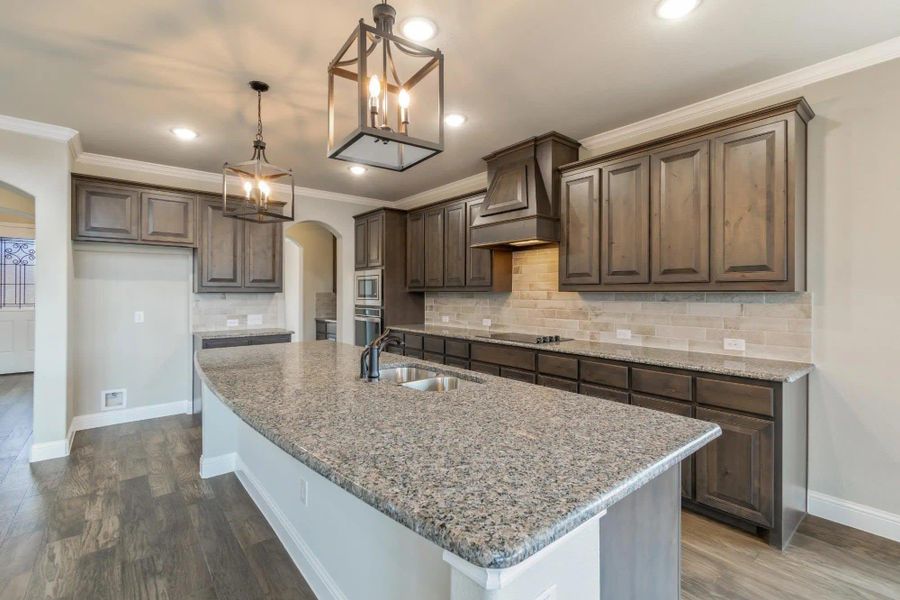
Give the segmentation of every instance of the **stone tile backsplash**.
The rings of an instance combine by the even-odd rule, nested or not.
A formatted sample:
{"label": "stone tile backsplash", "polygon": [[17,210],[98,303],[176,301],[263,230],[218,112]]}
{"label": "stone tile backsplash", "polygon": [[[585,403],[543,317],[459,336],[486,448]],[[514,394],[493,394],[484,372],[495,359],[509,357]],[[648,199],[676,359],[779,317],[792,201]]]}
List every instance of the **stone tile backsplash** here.
{"label": "stone tile backsplash", "polygon": [[[205,293],[192,295],[192,326],[194,331],[227,329],[227,320],[237,319],[240,327],[284,327],[284,293]],[[248,323],[248,315],[262,315],[262,323],[256,324]]]}
{"label": "stone tile backsplash", "polygon": [[336,319],[336,294],[332,292],[317,292],[315,295],[315,314],[316,318],[331,319]]}
{"label": "stone tile backsplash", "polygon": [[[809,293],[741,293],[558,292],[558,249],[554,247],[514,252],[512,293],[427,293],[425,300],[425,321],[429,324],[443,324],[442,316],[448,318],[447,324],[481,328],[483,319],[491,319],[493,330],[511,330],[539,334],[557,334],[575,339],[807,362],[811,361],[811,297]],[[724,338],[745,339],[746,351],[724,350]],[[616,331],[629,328],[633,337],[629,340],[618,339]]]}

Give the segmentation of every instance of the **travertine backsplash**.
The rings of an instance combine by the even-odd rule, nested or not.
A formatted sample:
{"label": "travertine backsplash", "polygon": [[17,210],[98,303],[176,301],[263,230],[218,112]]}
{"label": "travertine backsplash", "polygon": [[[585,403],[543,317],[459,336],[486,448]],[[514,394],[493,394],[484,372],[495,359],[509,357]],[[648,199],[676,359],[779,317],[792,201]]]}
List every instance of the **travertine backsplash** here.
{"label": "travertine backsplash", "polygon": [[316,318],[329,319],[336,319],[336,294],[333,292],[317,292],[315,296],[315,314]]}
{"label": "travertine backsplash", "polygon": [[[442,317],[448,316],[450,325],[482,328],[482,319],[492,319],[492,329],[541,334],[556,334],[576,339],[808,362],[811,358],[811,298],[809,293],[700,293],[599,292],[583,293],[558,291],[558,248],[550,247],[513,253],[512,293],[427,293],[425,300],[425,319],[427,324],[443,324]],[[723,338],[741,338],[747,343],[745,352],[723,350]],[[631,329],[631,340],[616,339],[616,329]]]}
{"label": "travertine backsplash", "polygon": [[[237,318],[240,327],[284,327],[284,295],[280,293],[231,293],[225,294],[205,293],[203,294],[192,294],[192,326],[194,331],[227,329],[227,320]],[[262,324],[248,324],[247,319],[248,315],[262,315]]]}

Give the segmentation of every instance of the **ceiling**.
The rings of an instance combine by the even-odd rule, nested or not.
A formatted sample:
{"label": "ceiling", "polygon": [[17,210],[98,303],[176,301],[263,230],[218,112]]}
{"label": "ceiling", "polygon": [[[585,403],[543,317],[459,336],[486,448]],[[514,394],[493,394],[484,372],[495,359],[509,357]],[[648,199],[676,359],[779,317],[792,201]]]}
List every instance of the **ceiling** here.
{"label": "ceiling", "polygon": [[[297,185],[393,201],[482,171],[481,155],[520,139],[552,129],[580,139],[900,35],[900,3],[896,0],[705,0],[693,14],[679,22],[662,21],[654,15],[655,0],[453,0],[395,0],[398,17],[425,15],[438,23],[439,35],[428,45],[440,47],[446,55],[446,109],[466,113],[470,121],[460,129],[448,129],[444,153],[403,173],[373,170],[361,177],[350,176],[344,163],[326,159],[326,66],[362,16],[370,23],[373,0],[283,1],[156,0],[144,3],[74,0],[64,2],[8,2],[0,26],[0,113],[78,129],[85,151],[215,172],[223,162],[248,159],[255,130],[255,98],[245,82],[261,78],[273,86],[262,107],[270,160],[295,170]],[[181,124],[198,130],[201,138],[189,143],[177,141],[168,130]]]}

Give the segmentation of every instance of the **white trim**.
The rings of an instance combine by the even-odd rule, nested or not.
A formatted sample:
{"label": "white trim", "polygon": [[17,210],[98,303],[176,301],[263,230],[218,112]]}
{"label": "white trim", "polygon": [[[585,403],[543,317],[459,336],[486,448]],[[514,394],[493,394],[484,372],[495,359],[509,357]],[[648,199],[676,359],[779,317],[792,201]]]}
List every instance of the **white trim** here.
{"label": "white trim", "polygon": [[205,479],[222,475],[235,471],[238,458],[237,453],[230,453],[219,456],[207,457],[201,455],[200,462],[200,477]]}
{"label": "white trim", "polygon": [[241,459],[239,455],[236,455],[236,474],[253,501],[263,514],[296,566],[312,589],[316,597],[322,600],[348,600],[324,566],[314,554],[312,550],[266,490]]}
{"label": "white trim", "polygon": [[456,196],[483,189],[487,186],[487,175],[486,171],[421,192],[405,197],[390,205],[396,208],[407,210]]}
{"label": "white trim", "polygon": [[31,463],[65,457],[69,455],[76,430],[70,425],[65,439],[41,443],[36,443],[31,446],[29,461]]}
{"label": "white trim", "polygon": [[607,511],[603,510],[563,536],[522,561],[508,568],[487,568],[476,565],[447,550],[443,550],[442,559],[458,571],[487,591],[497,590],[509,585],[522,574],[532,568],[556,550],[561,547],[562,543],[571,539],[571,535],[583,528],[590,526],[593,522],[603,517]]}
{"label": "white trim", "polygon": [[65,142],[68,142],[79,134],[76,130],[66,127],[14,117],[6,115],[0,115],[0,130],[4,130],[33,136]]}
{"label": "white trim", "polygon": [[80,415],[73,418],[72,427],[76,431],[125,423],[182,414],[192,414],[192,400],[175,402],[116,410],[109,410],[99,413]]}
{"label": "white trim", "polygon": [[755,101],[800,88],[811,84],[865,68],[900,57],[900,36],[883,42],[805,67],[692,104],[580,140],[585,149],[589,151],[613,145],[663,128],[675,126],[707,116],[711,113],[737,108]]}
{"label": "white trim", "polygon": [[900,542],[900,515],[896,514],[810,490],[808,494],[808,512],[813,515],[857,529],[898,542]]}

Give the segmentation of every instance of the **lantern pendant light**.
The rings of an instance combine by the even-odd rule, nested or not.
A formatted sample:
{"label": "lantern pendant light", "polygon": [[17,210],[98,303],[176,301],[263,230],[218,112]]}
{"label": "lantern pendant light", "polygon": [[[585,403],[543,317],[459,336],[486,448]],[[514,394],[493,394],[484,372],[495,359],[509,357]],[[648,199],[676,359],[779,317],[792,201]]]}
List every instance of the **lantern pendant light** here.
{"label": "lantern pendant light", "polygon": [[[269,162],[266,155],[266,144],[264,140],[261,113],[261,94],[269,90],[269,85],[260,81],[252,81],[248,84],[257,94],[257,132],[253,144],[253,153],[250,160],[238,163],[225,163],[223,167],[223,216],[258,223],[267,223],[292,221],[294,217],[294,182],[292,170],[276,166]],[[274,195],[276,183],[289,186],[290,202],[276,199]]]}
{"label": "lantern pendant light", "polygon": [[[431,50],[392,33],[397,11],[384,1],[373,8],[374,27],[361,20],[328,67],[328,157],[390,170],[403,171],[443,151],[444,123],[443,55],[440,50]],[[352,116],[349,128],[335,121],[348,113],[335,106],[338,99],[335,77],[356,82],[352,94],[346,94]],[[434,100],[434,111],[428,111],[428,99]],[[414,108],[419,117],[419,122],[410,118]],[[408,76],[400,75],[404,69],[413,72]],[[415,96],[419,100],[415,108],[411,104]],[[402,57],[403,61],[395,61],[395,53]],[[429,112],[432,118],[425,116]]]}

